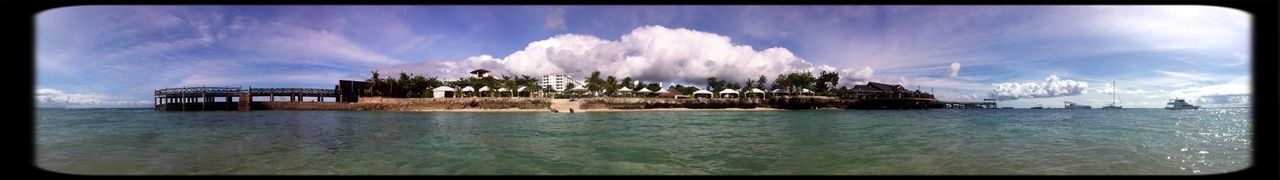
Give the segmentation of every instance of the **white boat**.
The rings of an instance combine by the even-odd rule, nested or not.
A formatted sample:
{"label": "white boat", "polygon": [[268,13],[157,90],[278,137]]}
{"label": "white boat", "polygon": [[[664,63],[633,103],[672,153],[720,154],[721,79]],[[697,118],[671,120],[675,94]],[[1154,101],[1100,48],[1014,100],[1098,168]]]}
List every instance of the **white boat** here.
{"label": "white boat", "polygon": [[1198,109],[1199,107],[1185,102],[1185,100],[1181,99],[1174,99],[1170,101],[1172,102],[1168,102],[1166,107],[1164,108],[1167,109],[1171,110],[1192,109]]}
{"label": "white boat", "polygon": [[1115,88],[1115,84],[1114,80],[1112,84],[1113,88],[1111,92],[1111,93],[1113,96],[1113,102],[1110,104],[1101,108],[1102,109],[1122,109],[1122,106],[1117,105],[1118,97],[1116,94],[1117,88]]}
{"label": "white boat", "polygon": [[1069,109],[1092,109],[1092,107],[1087,105],[1081,105],[1067,101],[1068,102],[1064,102],[1065,104],[1064,108]]}

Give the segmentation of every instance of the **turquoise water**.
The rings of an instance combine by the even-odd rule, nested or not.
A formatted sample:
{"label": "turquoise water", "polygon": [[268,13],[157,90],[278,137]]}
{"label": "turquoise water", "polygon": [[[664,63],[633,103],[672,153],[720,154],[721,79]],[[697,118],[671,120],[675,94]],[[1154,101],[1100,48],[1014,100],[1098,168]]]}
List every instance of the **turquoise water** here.
{"label": "turquoise water", "polygon": [[1207,174],[1233,172],[1251,165],[1252,126],[1249,108],[1189,110],[1137,109],[1114,110],[1020,109],[878,111],[840,110],[736,112],[671,112],[541,113],[383,112],[351,111],[159,112],[146,109],[38,109],[36,119],[36,165],[47,170],[76,174],[460,174],[668,174],[763,175],[826,174],[872,175],[889,174],[919,175],[1092,174]]}

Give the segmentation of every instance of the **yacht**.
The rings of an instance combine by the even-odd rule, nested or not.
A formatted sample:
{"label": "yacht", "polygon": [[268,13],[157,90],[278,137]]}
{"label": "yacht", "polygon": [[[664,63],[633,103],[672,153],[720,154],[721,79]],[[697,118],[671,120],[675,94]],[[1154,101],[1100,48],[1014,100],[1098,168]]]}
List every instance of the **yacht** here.
{"label": "yacht", "polygon": [[1192,109],[1198,109],[1199,107],[1185,102],[1185,100],[1181,99],[1174,99],[1170,101],[1172,102],[1168,102],[1166,107],[1164,108],[1167,109],[1171,110]]}
{"label": "yacht", "polygon": [[1111,92],[1111,93],[1113,96],[1113,102],[1110,104],[1101,108],[1102,109],[1122,109],[1122,106],[1118,106],[1117,104],[1118,98],[1116,95],[1117,88],[1115,88],[1115,84],[1114,80],[1112,84],[1113,88]]}
{"label": "yacht", "polygon": [[1087,105],[1081,105],[1067,101],[1068,102],[1064,102],[1065,104],[1064,108],[1069,109],[1092,109],[1092,107]]}
{"label": "yacht", "polygon": [[1034,107],[1029,108],[1031,109],[1042,109],[1044,108],[1042,104],[1040,105],[1038,105]]}

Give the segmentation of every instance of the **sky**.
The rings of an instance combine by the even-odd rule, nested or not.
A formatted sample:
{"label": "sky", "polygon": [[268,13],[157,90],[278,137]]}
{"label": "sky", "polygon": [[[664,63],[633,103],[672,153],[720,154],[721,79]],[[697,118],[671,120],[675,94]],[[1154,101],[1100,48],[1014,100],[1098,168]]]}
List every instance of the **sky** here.
{"label": "sky", "polygon": [[174,6],[77,6],[52,9],[39,13],[36,17],[36,101],[38,107],[92,108],[97,107],[150,107],[154,90],[168,87],[215,86],[332,88],[339,80],[365,80],[372,70],[391,75],[400,72],[450,79],[464,77],[468,71],[482,67],[500,75],[540,75],[558,72],[581,78],[592,72],[669,84],[704,85],[707,77],[739,82],[764,75],[772,81],[779,73],[839,71],[842,87],[870,81],[897,84],[935,93],[941,101],[980,101],[987,98],[998,99],[1000,106],[1024,108],[1034,106],[1061,107],[1065,100],[1098,107],[1111,103],[1113,91],[1126,108],[1159,108],[1174,97],[1207,107],[1249,106],[1251,86],[1251,14],[1233,9],[1211,6],[690,6]]}

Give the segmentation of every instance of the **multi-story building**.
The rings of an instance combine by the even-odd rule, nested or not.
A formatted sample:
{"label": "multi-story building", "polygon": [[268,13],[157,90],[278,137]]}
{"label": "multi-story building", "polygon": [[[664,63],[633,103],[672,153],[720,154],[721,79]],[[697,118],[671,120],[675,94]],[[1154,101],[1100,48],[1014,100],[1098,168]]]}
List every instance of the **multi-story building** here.
{"label": "multi-story building", "polygon": [[577,87],[585,87],[584,83],[576,81],[570,76],[566,74],[550,74],[546,75],[543,75],[541,81],[537,82],[539,86],[548,87],[553,90],[560,92],[564,91],[568,89],[567,84],[572,83]]}

